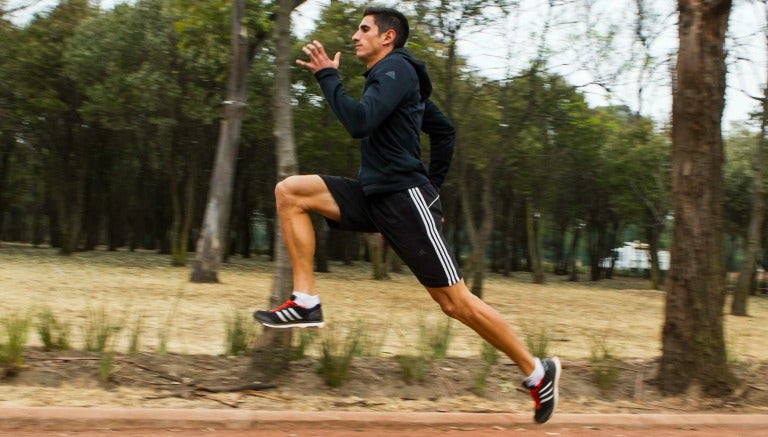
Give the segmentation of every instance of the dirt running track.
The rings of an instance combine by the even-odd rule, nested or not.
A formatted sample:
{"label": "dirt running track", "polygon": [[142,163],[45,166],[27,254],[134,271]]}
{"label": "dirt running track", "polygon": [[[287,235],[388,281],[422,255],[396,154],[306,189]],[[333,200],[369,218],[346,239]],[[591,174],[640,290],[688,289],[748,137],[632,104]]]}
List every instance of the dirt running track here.
{"label": "dirt running track", "polygon": [[295,428],[291,430],[281,429],[223,430],[212,429],[204,430],[174,429],[143,429],[75,431],[59,430],[54,431],[24,430],[23,429],[0,431],[1,437],[119,437],[123,436],[142,437],[210,437],[214,436],[233,437],[389,437],[396,433],[400,437],[498,437],[511,435],[548,437],[552,436],[567,437],[672,437],[703,437],[708,436],[725,437],[764,436],[768,435],[768,427],[752,426],[702,427],[697,428],[670,426],[640,427],[636,426],[624,427],[611,426],[603,427],[582,427],[578,428],[550,426],[544,427],[519,427],[506,429],[502,427],[486,428],[459,427],[402,429],[397,430],[377,428],[373,423],[370,428],[359,425],[352,429],[330,427],[318,429],[310,429],[306,427]]}
{"label": "dirt running track", "polygon": [[286,411],[241,411],[193,409],[132,409],[31,407],[33,408],[0,408],[0,437],[80,437],[161,436],[208,437],[213,436],[236,437],[391,437],[395,434],[399,437],[472,437],[520,435],[524,436],[607,437],[673,436],[694,437],[714,436],[719,437],[768,436],[768,415],[684,414],[560,414],[546,425],[535,425],[528,414],[441,413],[306,412]]}

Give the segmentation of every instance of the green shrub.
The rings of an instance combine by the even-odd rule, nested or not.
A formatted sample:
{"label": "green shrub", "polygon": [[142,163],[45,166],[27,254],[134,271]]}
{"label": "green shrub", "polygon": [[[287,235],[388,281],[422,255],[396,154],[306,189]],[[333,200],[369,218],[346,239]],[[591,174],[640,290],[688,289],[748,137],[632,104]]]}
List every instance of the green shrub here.
{"label": "green shrub", "polygon": [[317,330],[311,329],[298,329],[298,335],[293,336],[295,343],[292,347],[291,352],[290,360],[298,360],[304,358],[306,355],[307,350],[315,341],[317,337]]}
{"label": "green shrub", "polygon": [[475,375],[474,381],[473,392],[479,396],[483,396],[485,393],[487,378],[492,368],[498,361],[500,355],[497,349],[488,342],[482,342],[481,351],[482,364],[479,370]]}
{"label": "green shrub", "polygon": [[421,333],[431,352],[431,358],[436,359],[446,358],[452,336],[452,327],[450,318],[445,318],[443,323],[438,323],[437,326],[426,326],[426,324],[421,324]]}
{"label": "green shrub", "polygon": [[422,382],[425,378],[431,362],[430,358],[425,354],[406,355],[398,355],[396,358],[400,368],[403,381],[410,384]]}
{"label": "green shrub", "polygon": [[618,379],[619,369],[619,360],[615,358],[611,348],[604,337],[592,339],[591,357],[590,360],[592,367],[592,377],[595,384],[603,391],[607,391],[611,389],[615,386]]}
{"label": "green shrub", "polygon": [[138,353],[140,349],[141,343],[141,336],[143,328],[143,315],[139,314],[136,317],[131,327],[128,350],[129,355],[134,355]]}
{"label": "green shrub", "polygon": [[66,350],[70,349],[70,340],[71,329],[70,325],[59,321],[49,308],[44,308],[38,315],[37,331],[44,348],[46,351],[61,350]]}
{"label": "green shrub", "polygon": [[103,352],[112,347],[117,335],[123,328],[123,321],[114,321],[107,307],[103,306],[96,309],[89,309],[83,330],[84,347],[87,351],[98,352]]}
{"label": "green shrub", "polygon": [[533,356],[540,357],[544,357],[548,356],[548,349],[551,338],[544,327],[540,327],[537,331],[533,332],[526,326],[523,326],[523,330],[525,338],[526,345],[529,351]]}
{"label": "green shrub", "polygon": [[113,376],[116,371],[116,367],[114,361],[114,351],[110,350],[105,350],[100,352],[99,361],[99,380],[104,383],[111,381]]}
{"label": "green shrub", "polygon": [[337,387],[341,385],[349,378],[349,374],[353,358],[359,347],[359,332],[355,330],[344,334],[336,327],[326,328],[322,332],[320,365],[318,371],[326,384],[332,387]]}
{"label": "green shrub", "polygon": [[30,321],[30,316],[11,315],[3,319],[2,323],[6,336],[6,341],[0,344],[0,363],[5,369],[5,374],[8,376],[16,375],[22,367],[24,362],[24,349],[27,343]]}
{"label": "green shrub", "polygon": [[163,323],[158,332],[158,353],[162,355],[166,354],[167,350],[167,346],[169,339],[171,330],[176,313],[184,293],[180,291],[175,297],[167,313]]}
{"label": "green shrub", "polygon": [[247,353],[256,334],[256,329],[248,314],[243,313],[234,307],[230,316],[225,319],[226,340],[225,355],[230,356],[241,356]]}

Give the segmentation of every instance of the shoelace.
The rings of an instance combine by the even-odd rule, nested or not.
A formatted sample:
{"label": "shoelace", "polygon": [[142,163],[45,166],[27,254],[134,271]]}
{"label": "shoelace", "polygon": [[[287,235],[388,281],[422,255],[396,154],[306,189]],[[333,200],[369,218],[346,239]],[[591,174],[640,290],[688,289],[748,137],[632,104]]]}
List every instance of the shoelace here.
{"label": "shoelace", "polygon": [[273,313],[287,308],[289,307],[296,306],[297,306],[293,300],[290,299],[288,300],[278,307],[272,309],[269,311]]}

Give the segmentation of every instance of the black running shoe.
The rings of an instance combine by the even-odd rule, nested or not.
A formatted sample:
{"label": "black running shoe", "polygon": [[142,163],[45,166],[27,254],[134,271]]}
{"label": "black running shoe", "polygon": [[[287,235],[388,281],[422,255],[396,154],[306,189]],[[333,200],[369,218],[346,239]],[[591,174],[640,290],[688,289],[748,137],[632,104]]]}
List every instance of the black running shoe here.
{"label": "black running shoe", "polygon": [[257,310],[252,314],[255,320],[266,326],[274,328],[290,328],[297,327],[301,328],[318,327],[324,327],[321,304],[319,304],[312,308],[306,308],[295,303],[293,295],[290,299],[280,306],[267,311]]}
{"label": "black running shoe", "polygon": [[529,391],[535,403],[535,411],[534,418],[536,423],[542,424],[549,420],[556,407],[558,399],[558,383],[561,372],[561,364],[558,358],[543,359],[542,364],[546,373],[537,386],[533,387],[526,387]]}

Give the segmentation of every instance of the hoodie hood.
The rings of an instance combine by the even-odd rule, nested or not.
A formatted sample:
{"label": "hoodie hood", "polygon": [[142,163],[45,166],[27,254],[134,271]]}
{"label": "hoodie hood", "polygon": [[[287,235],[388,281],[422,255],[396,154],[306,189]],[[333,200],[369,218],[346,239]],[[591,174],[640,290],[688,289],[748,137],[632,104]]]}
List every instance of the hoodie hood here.
{"label": "hoodie hood", "polygon": [[410,52],[402,48],[394,49],[393,53],[399,54],[413,66],[419,79],[420,92],[422,101],[426,101],[430,97],[432,90],[432,84],[426,69],[426,63],[413,57]]}

